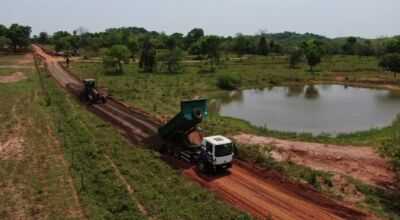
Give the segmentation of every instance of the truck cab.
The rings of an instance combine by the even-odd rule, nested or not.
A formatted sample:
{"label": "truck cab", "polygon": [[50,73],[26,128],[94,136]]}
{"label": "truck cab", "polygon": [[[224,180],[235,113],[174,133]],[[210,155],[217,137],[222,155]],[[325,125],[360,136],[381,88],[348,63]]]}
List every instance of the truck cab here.
{"label": "truck cab", "polygon": [[233,144],[231,140],[225,137],[220,135],[212,136],[203,138],[198,166],[198,169],[202,172],[209,170],[215,171],[220,170],[225,170],[232,167],[232,164],[234,152],[234,148]]}

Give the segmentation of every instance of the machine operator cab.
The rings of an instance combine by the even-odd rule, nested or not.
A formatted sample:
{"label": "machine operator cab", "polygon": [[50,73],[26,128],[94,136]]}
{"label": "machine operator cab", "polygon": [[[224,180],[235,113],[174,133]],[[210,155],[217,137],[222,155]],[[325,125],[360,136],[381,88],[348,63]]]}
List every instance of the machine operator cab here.
{"label": "machine operator cab", "polygon": [[210,170],[214,171],[221,170],[225,170],[232,167],[233,158],[234,152],[234,148],[233,144],[231,140],[225,137],[220,135],[212,136],[203,138],[201,149],[201,154],[198,166],[199,170],[203,172],[206,170]]}

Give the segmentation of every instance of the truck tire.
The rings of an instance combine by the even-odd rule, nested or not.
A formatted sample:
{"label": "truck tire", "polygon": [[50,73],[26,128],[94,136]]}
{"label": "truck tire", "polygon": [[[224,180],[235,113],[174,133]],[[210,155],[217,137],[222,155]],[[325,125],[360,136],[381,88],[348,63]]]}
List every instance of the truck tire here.
{"label": "truck tire", "polygon": [[205,165],[203,161],[199,161],[197,164],[197,166],[198,170],[202,173],[206,173],[206,169],[207,170]]}
{"label": "truck tire", "polygon": [[200,108],[194,108],[192,112],[192,114],[195,119],[200,120],[204,117],[203,116],[202,112]]}

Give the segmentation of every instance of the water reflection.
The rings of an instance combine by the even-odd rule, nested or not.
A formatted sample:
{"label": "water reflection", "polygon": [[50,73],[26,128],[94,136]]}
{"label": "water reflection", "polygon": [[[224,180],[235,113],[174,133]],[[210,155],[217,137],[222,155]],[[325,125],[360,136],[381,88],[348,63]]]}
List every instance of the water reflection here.
{"label": "water reflection", "polygon": [[316,89],[315,85],[308,85],[305,92],[305,97],[311,99],[315,99],[319,97],[319,92],[317,88]]}
{"label": "water reflection", "polygon": [[267,124],[268,128],[276,130],[302,132],[309,132],[314,134],[325,133],[334,135],[338,133],[349,132],[387,126],[391,124],[400,110],[400,92],[378,89],[359,88],[355,87],[339,85],[292,85],[285,87],[270,87],[262,89],[256,89],[237,91],[225,93],[217,99],[210,100],[209,105],[209,111],[213,114],[217,114],[244,119],[257,126],[263,126]]}
{"label": "water reflection", "polygon": [[301,95],[303,93],[305,86],[306,85],[292,85],[287,87],[287,97],[295,97]]}

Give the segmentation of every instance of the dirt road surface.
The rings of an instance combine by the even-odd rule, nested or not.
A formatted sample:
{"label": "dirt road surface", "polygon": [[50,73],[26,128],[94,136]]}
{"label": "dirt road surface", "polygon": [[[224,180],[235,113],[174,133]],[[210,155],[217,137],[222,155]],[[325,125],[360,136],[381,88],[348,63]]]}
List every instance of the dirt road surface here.
{"label": "dirt road surface", "polygon": [[[183,170],[183,175],[204,187],[208,188],[213,191],[232,204],[258,218],[270,217],[274,219],[363,219],[373,218],[372,216],[364,212],[338,202],[326,197],[320,193],[305,185],[285,178],[271,171],[261,171],[247,163],[242,161],[236,161],[234,167],[227,173],[217,176],[199,174],[193,165],[187,163],[182,160],[168,156],[163,156],[164,161],[168,163],[175,168]],[[157,129],[162,123],[160,120],[153,118],[146,113],[134,107],[108,96],[106,104],[95,104],[86,108],[104,119],[109,121],[118,128],[120,132],[134,142],[139,143],[147,143],[156,135]],[[46,63],[47,69],[61,85],[73,94],[76,94],[77,88],[80,84],[80,80],[58,62],[58,60],[46,54],[38,46],[33,46],[36,53],[42,57]]]}
{"label": "dirt road surface", "polygon": [[291,141],[284,140],[268,137],[259,136],[242,133],[233,137],[240,143],[251,145],[260,145],[266,147],[272,147],[273,149],[271,156],[277,160],[281,161],[289,158],[294,162],[317,170],[330,171],[351,176],[369,184],[390,190],[395,190],[397,181],[395,173],[390,168],[389,162],[380,157],[374,148],[370,147],[346,146],[342,146],[314,143],[309,142]]}

